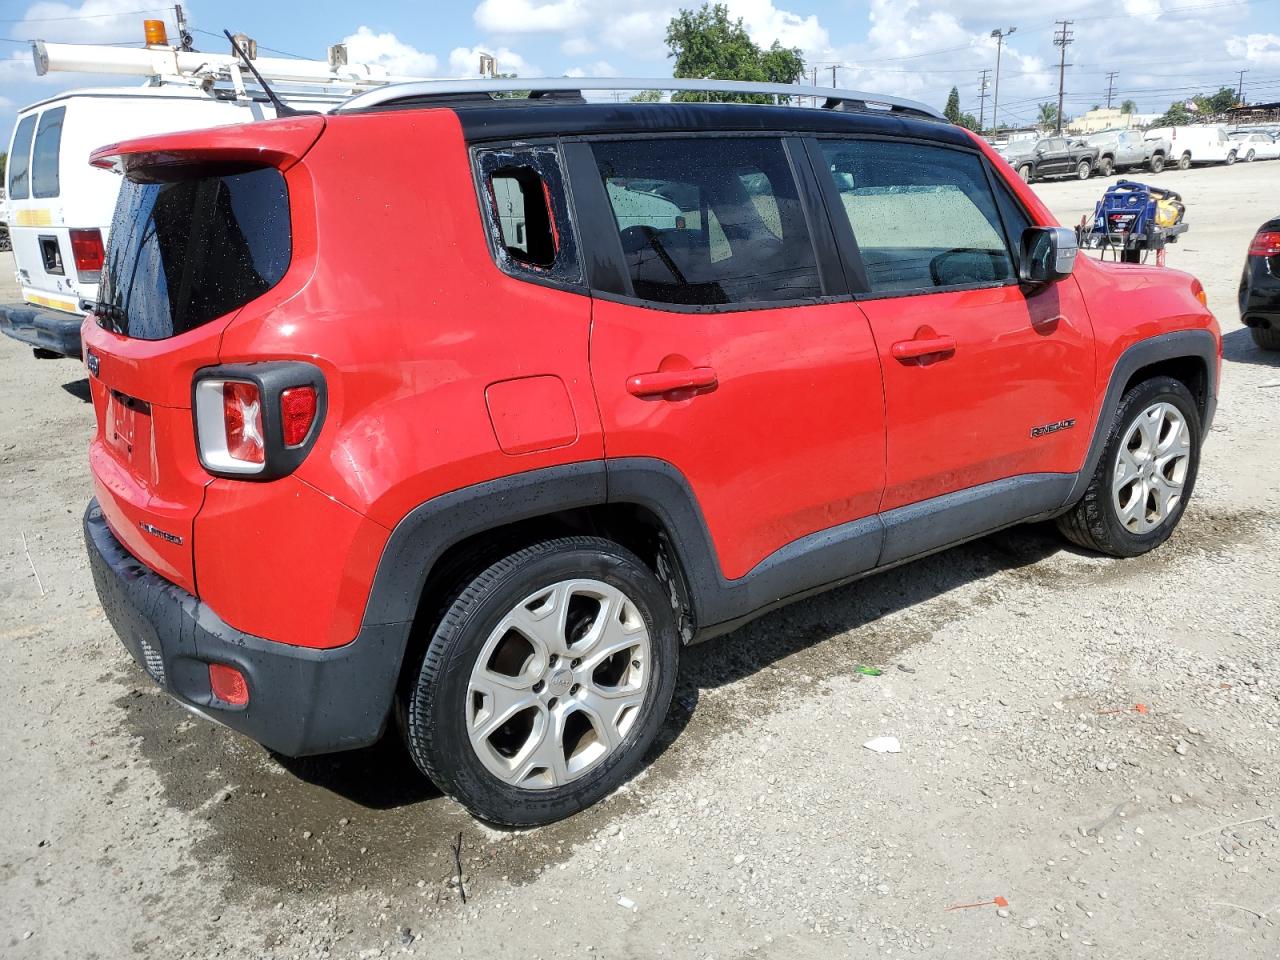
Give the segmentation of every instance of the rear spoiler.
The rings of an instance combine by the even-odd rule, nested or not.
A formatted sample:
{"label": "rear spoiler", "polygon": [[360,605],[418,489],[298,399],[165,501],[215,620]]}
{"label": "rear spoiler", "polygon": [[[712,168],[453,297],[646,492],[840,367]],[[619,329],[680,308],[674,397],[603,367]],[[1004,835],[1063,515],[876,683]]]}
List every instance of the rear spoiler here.
{"label": "rear spoiler", "polygon": [[93,166],[128,175],[135,170],[180,167],[215,163],[270,165],[284,172],[298,162],[318,139],[325,126],[325,118],[318,115],[287,118],[154,135],[104,146],[92,152],[89,163]]}

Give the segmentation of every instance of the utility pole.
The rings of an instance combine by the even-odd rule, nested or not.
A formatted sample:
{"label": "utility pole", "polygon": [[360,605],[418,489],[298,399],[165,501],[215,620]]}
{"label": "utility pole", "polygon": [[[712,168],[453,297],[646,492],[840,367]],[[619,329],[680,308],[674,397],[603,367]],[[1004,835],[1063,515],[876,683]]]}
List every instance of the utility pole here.
{"label": "utility pole", "polygon": [[193,39],[188,29],[184,11],[181,4],[175,4],[174,8],[179,42],[179,50],[186,52],[191,52],[194,50]]}
{"label": "utility pole", "polygon": [[985,101],[988,96],[988,92],[990,69],[983,69],[980,74],[980,81],[979,98],[980,106],[979,127],[978,131],[980,135],[984,130],[985,108]]}
{"label": "utility pole", "polygon": [[1109,110],[1112,106],[1115,90],[1115,79],[1118,75],[1118,71],[1112,71],[1107,73],[1107,81],[1108,85],[1106,105]]}
{"label": "utility pole", "polygon": [[1245,73],[1250,72],[1249,70],[1240,70],[1238,73],[1237,105],[1244,105],[1243,94],[1243,77]]}
{"label": "utility pole", "polygon": [[1058,100],[1056,120],[1056,130],[1057,134],[1062,134],[1063,120],[1065,61],[1065,54],[1066,48],[1073,40],[1073,35],[1069,28],[1073,21],[1064,19],[1055,22],[1060,25],[1060,30],[1055,33],[1054,44],[1060,47],[1060,66]]}
{"label": "utility pole", "polygon": [[998,123],[997,119],[999,86],[1001,54],[1004,40],[1015,31],[1017,27],[1011,26],[1002,32],[999,28],[991,30],[990,36],[997,39],[997,59],[995,71],[995,78],[992,123],[993,133],[998,132]]}
{"label": "utility pole", "polygon": [[831,85],[833,88],[837,87],[837,72],[840,67],[837,65],[833,65],[830,67],[832,76],[832,81]]}
{"label": "utility pole", "polygon": [[[815,65],[812,69],[812,86],[817,88],[818,82],[818,69]],[[815,108],[818,107],[817,97],[812,98],[811,106]]]}

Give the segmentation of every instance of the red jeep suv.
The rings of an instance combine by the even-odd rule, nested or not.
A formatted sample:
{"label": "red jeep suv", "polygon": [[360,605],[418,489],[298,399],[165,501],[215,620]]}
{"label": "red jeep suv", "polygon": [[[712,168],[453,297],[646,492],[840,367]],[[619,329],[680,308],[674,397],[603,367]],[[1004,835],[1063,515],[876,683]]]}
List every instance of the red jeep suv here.
{"label": "red jeep suv", "polygon": [[97,589],[111,622],[138,663],[176,700],[286,755],[368,746],[395,723],[424,773],[478,816],[503,825],[543,824],[596,802],[636,770],[668,711],[682,645],[723,633],[769,609],[1013,524],[1054,517],[1075,544],[1123,558],[1150,550],[1168,538],[1185,509],[1216,400],[1221,338],[1199,282],[1177,271],[1076,258],[1075,239],[987,145],[919,104],[840,91],[667,80],[642,86],[826,97],[826,110],[767,103],[587,103],[576,80],[518,81],[525,96],[494,98],[503,82],[403,84],[358,96],[334,113],[152,137],[98,149],[92,162],[124,175],[96,308],[82,328],[98,428],[89,453],[96,491],[84,524]]}

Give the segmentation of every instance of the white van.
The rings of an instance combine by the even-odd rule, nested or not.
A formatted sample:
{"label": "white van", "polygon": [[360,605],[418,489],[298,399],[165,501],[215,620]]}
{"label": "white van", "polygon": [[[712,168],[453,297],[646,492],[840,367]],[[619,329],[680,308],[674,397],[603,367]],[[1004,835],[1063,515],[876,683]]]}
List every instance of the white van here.
{"label": "white van", "polygon": [[1195,124],[1191,125],[1159,127],[1147,130],[1143,136],[1147,139],[1165,138],[1171,142],[1168,163],[1182,170],[1188,169],[1194,164],[1224,163],[1228,165],[1233,164],[1237,157],[1237,144],[1231,139],[1225,126],[1216,124]]}
{"label": "white van", "polygon": [[[140,136],[274,118],[277,110],[263,90],[242,74],[234,57],[153,46],[145,50],[36,43],[33,47],[37,74],[57,70],[144,74],[150,78],[145,86],[72,90],[33,104],[20,111],[9,145],[6,181],[8,224],[22,303],[0,304],[0,331],[33,347],[38,358],[80,357],[80,324],[94,302],[108,234],[121,181],[117,174],[88,166],[91,151],[100,146]],[[368,65],[346,65],[344,51],[339,64],[294,59],[275,69],[288,72],[282,87],[293,81],[293,88],[280,94],[297,110],[327,111],[357,91],[395,79]],[[254,61],[273,88],[272,65],[278,60]]]}

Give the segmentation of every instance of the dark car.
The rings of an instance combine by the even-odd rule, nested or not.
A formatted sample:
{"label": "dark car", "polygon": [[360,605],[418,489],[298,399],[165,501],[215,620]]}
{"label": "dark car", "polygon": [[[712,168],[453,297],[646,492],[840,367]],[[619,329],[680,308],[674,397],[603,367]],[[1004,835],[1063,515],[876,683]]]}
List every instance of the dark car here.
{"label": "dark car", "polygon": [[1239,289],[1239,303],[1242,322],[1250,328],[1255,343],[1264,350],[1280,350],[1280,215],[1262,225],[1251,242]]}
{"label": "dark car", "polygon": [[1081,180],[1087,179],[1091,176],[1098,158],[1098,149],[1083,140],[1058,136],[1042,139],[1029,155],[1015,162],[1015,168],[1022,179],[1027,182],[1048,178],[1073,176]]}

